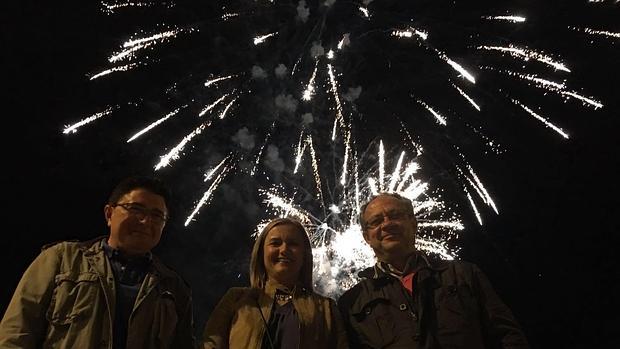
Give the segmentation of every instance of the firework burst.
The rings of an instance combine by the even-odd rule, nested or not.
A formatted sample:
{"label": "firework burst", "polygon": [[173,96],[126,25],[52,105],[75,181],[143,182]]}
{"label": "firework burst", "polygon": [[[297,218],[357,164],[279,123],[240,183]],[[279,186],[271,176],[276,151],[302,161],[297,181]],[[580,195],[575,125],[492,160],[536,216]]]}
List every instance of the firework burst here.
{"label": "firework burst", "polygon": [[[419,247],[453,259],[459,250],[452,242],[464,227],[462,216],[469,216],[482,225],[487,214],[499,214],[499,208],[469,159],[483,153],[501,154],[505,150],[492,133],[510,122],[548,128],[549,135],[569,139],[571,133],[554,112],[553,105],[593,112],[606,104],[570,81],[575,70],[569,60],[554,52],[553,39],[529,43],[529,31],[543,25],[546,18],[535,9],[513,10],[509,3],[434,1],[238,1],[212,1],[198,6],[180,1],[102,2],[102,8],[111,21],[130,18],[129,37],[120,42],[89,76],[93,83],[123,84],[126,78],[142,79],[149,75],[149,82],[122,99],[114,100],[64,128],[64,133],[77,137],[80,129],[114,117],[127,106],[157,101],[158,113],[135,113],[144,127],[126,138],[131,146],[146,138],[156,139],[153,155],[153,170],[165,171],[172,166],[209,169],[205,181],[211,183],[202,196],[193,197],[194,207],[187,215],[186,226],[198,219],[220,184],[232,175],[253,178],[274,215],[295,215],[311,229],[321,288],[330,293],[355,281],[353,271],[372,262],[371,253],[362,242],[356,220],[360,204],[375,192],[398,192],[414,200],[420,225]],[[617,41],[619,33],[602,26],[588,26],[555,16],[556,34],[578,46],[595,39]],[[617,7],[617,3],[592,1],[577,5],[584,7]],[[221,155],[208,163],[194,149]],[[149,15],[162,20],[156,24],[138,24]],[[385,139],[391,148],[387,152],[378,139]],[[538,14],[535,20],[529,20],[528,13]],[[329,283],[334,277],[339,286]],[[513,115],[524,116],[507,121]]]}

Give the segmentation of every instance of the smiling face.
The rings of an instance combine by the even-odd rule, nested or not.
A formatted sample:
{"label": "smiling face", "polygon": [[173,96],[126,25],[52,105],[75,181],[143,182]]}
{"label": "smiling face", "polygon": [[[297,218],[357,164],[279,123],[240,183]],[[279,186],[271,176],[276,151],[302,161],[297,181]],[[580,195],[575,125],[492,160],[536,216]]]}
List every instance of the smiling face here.
{"label": "smiling face", "polygon": [[304,241],[303,232],[297,227],[291,224],[284,223],[275,226],[268,232],[264,241],[263,250],[263,262],[268,279],[273,280],[281,284],[291,287],[300,280],[301,269],[304,263]]}
{"label": "smiling face", "polygon": [[363,234],[366,241],[373,249],[378,259],[392,264],[395,260],[404,258],[414,251],[415,235],[417,228],[417,222],[413,214],[404,203],[394,197],[383,195],[375,198],[367,205],[363,214],[364,226]]}
{"label": "smiling face", "polygon": [[108,241],[110,246],[130,255],[144,254],[148,252],[158,244],[161,237],[165,222],[157,218],[167,216],[167,208],[163,197],[140,187],[129,192],[121,197],[116,204],[107,204],[104,209],[105,217],[110,230],[110,235]]}

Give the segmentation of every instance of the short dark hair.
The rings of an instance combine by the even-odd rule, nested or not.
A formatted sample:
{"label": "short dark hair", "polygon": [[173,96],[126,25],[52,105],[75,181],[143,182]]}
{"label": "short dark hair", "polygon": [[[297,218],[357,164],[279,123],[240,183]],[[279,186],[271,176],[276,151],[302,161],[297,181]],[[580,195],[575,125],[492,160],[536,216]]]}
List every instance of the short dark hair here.
{"label": "short dark hair", "polygon": [[108,199],[108,204],[117,204],[118,202],[123,196],[132,191],[139,188],[147,190],[157,195],[162,196],[167,206],[169,206],[169,202],[172,194],[160,178],[137,175],[128,177],[120,181],[112,191]]}
{"label": "short dark hair", "polygon": [[371,202],[377,198],[382,196],[386,196],[391,197],[396,199],[404,205],[407,212],[413,217],[415,217],[415,215],[412,201],[409,199],[399,194],[395,193],[382,192],[377,194],[370,197],[366,203],[361,206],[359,216],[359,220],[363,233],[366,228],[366,223],[363,216],[367,207]]}

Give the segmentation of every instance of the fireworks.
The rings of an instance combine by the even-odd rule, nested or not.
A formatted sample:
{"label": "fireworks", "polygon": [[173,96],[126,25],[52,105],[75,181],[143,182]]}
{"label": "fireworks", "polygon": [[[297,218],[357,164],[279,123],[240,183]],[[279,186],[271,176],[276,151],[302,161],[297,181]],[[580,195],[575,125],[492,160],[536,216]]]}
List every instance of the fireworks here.
{"label": "fireworks", "polygon": [[[603,107],[605,102],[574,85],[570,77],[576,71],[568,59],[541,44],[529,44],[520,31],[541,23],[527,19],[528,8],[518,12],[490,10],[482,3],[438,1],[431,4],[401,1],[255,1],[211,2],[198,10],[187,4],[154,1],[101,3],[110,20],[127,15],[139,22],[135,11],[158,14],[160,18],[170,18],[170,22],[133,29],[110,52],[103,67],[88,74],[95,85],[105,79],[122,85],[124,76],[145,73],[152,77],[148,85],[113,106],[103,106],[63,130],[69,135],[104,118],[110,119],[129,102],[163,102],[172,107],[156,115],[140,115],[145,126],[126,141],[132,145],[150,136],[157,139],[152,151],[155,171],[164,171],[171,166],[210,168],[206,181],[211,183],[201,197],[193,197],[193,211],[186,216],[186,226],[197,220],[226,176],[243,176],[254,180],[273,215],[295,215],[309,227],[315,247],[315,261],[320,288],[330,294],[356,281],[354,271],[373,262],[372,253],[363,242],[356,220],[360,205],[374,192],[398,192],[414,201],[420,224],[419,248],[452,259],[459,253],[454,241],[468,220],[483,224],[485,215],[500,210],[468,159],[486,149],[498,154],[499,142],[486,129],[509,123],[492,115],[501,113],[527,116],[512,120],[546,128],[566,140],[570,133],[552,111],[541,109],[555,103],[590,112]],[[619,34],[606,28],[585,27],[555,17],[559,30],[577,46],[595,38],[617,40]],[[208,152],[227,154],[207,163],[196,151],[210,139]],[[597,2],[586,2],[580,6],[602,6]]]}

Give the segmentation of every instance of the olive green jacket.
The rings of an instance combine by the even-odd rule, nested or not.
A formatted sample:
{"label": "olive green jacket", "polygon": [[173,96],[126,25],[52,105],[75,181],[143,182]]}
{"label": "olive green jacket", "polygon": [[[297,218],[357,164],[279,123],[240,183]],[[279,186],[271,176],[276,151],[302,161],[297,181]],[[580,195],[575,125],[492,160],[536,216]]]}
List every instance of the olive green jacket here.
{"label": "olive green jacket", "polygon": [[[44,249],[25,272],[0,323],[0,348],[112,348],[112,332],[115,304],[115,284],[112,270],[102,247],[103,237],[87,242],[63,242]],[[127,348],[173,348],[193,348],[191,295],[188,287],[177,274],[167,268],[154,257],[152,265],[140,289],[131,315],[128,329]]]}
{"label": "olive green jacket", "polygon": [[[240,349],[253,348],[260,349],[266,329],[265,322],[269,321],[275,291],[280,285],[268,283],[265,289],[247,288],[230,288],[213,311],[205,327],[203,349]],[[338,309],[333,300],[299,287],[294,291],[292,300],[300,322],[300,340],[298,348],[303,349],[311,349],[348,348],[346,333]],[[261,310],[265,321],[261,315]]]}

